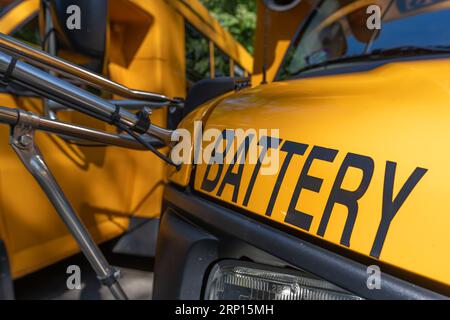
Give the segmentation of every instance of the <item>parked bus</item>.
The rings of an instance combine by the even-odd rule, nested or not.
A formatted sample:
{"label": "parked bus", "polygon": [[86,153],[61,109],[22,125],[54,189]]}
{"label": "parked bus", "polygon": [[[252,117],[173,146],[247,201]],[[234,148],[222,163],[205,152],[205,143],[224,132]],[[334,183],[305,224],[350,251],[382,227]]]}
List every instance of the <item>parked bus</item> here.
{"label": "parked bus", "polygon": [[[164,196],[166,210],[161,220],[155,269],[154,299],[209,299],[218,300],[301,299],[348,300],[371,299],[447,299],[450,295],[450,260],[446,250],[450,241],[447,230],[450,225],[447,183],[450,179],[449,154],[443,146],[449,137],[450,47],[450,0],[418,1],[313,0],[291,1],[267,0],[258,11],[276,10],[268,16],[289,15],[289,9],[301,14],[291,16],[295,30],[286,30],[280,24],[281,36],[270,41],[267,34],[277,34],[275,25],[258,34],[270,55],[260,55],[258,77],[267,80],[255,82],[256,87],[224,93],[197,107],[196,111],[183,120],[180,127],[193,132],[192,122],[203,121],[203,131],[219,130],[216,146],[212,149],[208,138],[202,142],[203,150],[214,150],[206,156],[220,160],[186,163],[180,171],[171,170]],[[371,26],[369,18],[378,18],[380,27]],[[276,170],[263,174],[262,169],[274,164]]]}
{"label": "parked bus", "polygon": [[[111,1],[90,1],[94,12],[81,12],[83,18],[97,19],[98,29],[83,34],[83,46],[56,26],[57,56],[76,63],[129,87],[177,97],[185,97],[193,83],[201,79],[223,76],[248,76],[252,72],[253,58],[208,12],[197,0],[115,0]],[[137,151],[71,141],[40,133],[37,137],[41,151],[45,154],[54,174],[96,241],[101,242],[126,234],[117,243],[118,250],[144,255],[153,255],[158,219],[161,213],[166,166],[153,155]],[[4,297],[11,297],[11,285],[6,279],[16,279],[78,252],[77,244],[69,234],[45,195],[8,146],[9,134],[7,128],[0,127],[0,152],[2,165],[0,169],[0,257],[2,274],[0,285]],[[43,26],[45,11],[38,0],[1,0],[0,31],[39,48],[48,46],[49,35]],[[1,88],[0,105],[19,108],[41,114],[47,113],[41,98],[17,86]],[[58,119],[109,131],[114,130],[106,124],[65,108],[51,110]],[[152,122],[163,127],[177,126],[177,111],[165,108],[152,111]],[[54,7],[50,17],[53,22],[67,18],[71,15],[57,8],[65,1],[53,1]],[[146,243],[136,242],[133,236],[145,229],[148,235]]]}

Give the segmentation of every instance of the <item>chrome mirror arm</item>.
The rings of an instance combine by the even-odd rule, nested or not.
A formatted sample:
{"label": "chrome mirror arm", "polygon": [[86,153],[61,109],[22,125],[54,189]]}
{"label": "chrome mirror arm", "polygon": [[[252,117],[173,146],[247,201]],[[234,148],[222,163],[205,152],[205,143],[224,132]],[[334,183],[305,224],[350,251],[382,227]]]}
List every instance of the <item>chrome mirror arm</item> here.
{"label": "chrome mirror arm", "polygon": [[[19,120],[26,121],[33,126],[33,129],[55,134],[64,139],[73,139],[79,142],[89,142],[101,146],[115,146],[123,148],[139,150],[148,150],[143,145],[128,135],[124,134],[114,134],[101,131],[52,119],[44,118],[32,113],[17,109],[8,108],[4,107],[0,107],[0,123],[7,124],[12,126],[16,125]],[[165,146],[158,140],[151,137],[146,137],[146,142],[153,145],[155,149]],[[34,121],[29,120],[34,118]]]}
{"label": "chrome mirror arm", "polygon": [[50,201],[78,244],[78,245],[96,273],[101,283],[109,288],[112,294],[117,299],[124,300],[128,299],[118,280],[121,273],[110,265],[92,238],[84,224],[79,218],[45,162],[45,160],[35,143],[35,128],[39,121],[38,117],[29,115],[29,117],[19,117],[17,123],[11,126],[10,144],[24,165],[38,183]]}
{"label": "chrome mirror arm", "polygon": [[[44,116],[49,119],[42,118],[42,121],[47,121],[52,120],[54,125],[59,124],[63,124],[67,127],[71,127],[72,125],[62,122],[57,116],[58,111],[72,111],[72,110],[61,104],[48,99],[44,99],[44,107],[45,111]],[[114,145],[115,140],[104,142],[92,141],[97,136],[89,136],[85,138],[74,137],[60,132],[59,135],[65,142],[76,145],[101,146]],[[148,107],[142,101],[130,100],[108,100],[115,105],[130,111],[139,111],[146,107]],[[114,136],[119,140],[124,140],[131,141],[133,145],[129,148],[141,149],[146,150],[144,146],[128,135],[122,134],[117,135],[104,133],[105,132],[85,128],[91,132],[95,131],[100,134],[100,138],[102,141],[105,135]],[[158,149],[164,145],[162,143],[158,143],[158,139],[149,136],[147,140]],[[149,107],[153,110],[161,107],[161,105],[153,105]],[[81,126],[72,126],[75,127],[81,128]]]}
{"label": "chrome mirror arm", "polygon": [[[76,110],[106,122],[110,122],[112,115],[118,111],[118,124],[132,130],[139,122],[139,117],[135,114],[123,108],[118,109],[115,105],[91,93],[37,68],[20,61],[15,62],[14,68],[11,68],[14,59],[3,53],[0,53],[0,74],[4,76],[8,73],[9,81],[17,84],[42,96]],[[162,128],[149,123],[146,133],[159,139],[166,145],[170,145],[172,140],[173,131]]]}
{"label": "chrome mirror arm", "polygon": [[[45,31],[45,35],[43,41],[43,47],[42,49],[52,55],[56,55],[56,35],[53,28],[54,28],[52,20],[51,11],[50,7],[46,1],[42,1],[41,3],[44,7]],[[43,98],[44,115],[47,116],[51,119],[57,120],[56,111],[52,109],[51,104],[52,101],[46,98]]]}
{"label": "chrome mirror arm", "polygon": [[131,89],[117,83],[76,65],[51,55],[45,52],[34,48],[0,32],[0,49],[6,53],[17,58],[21,58],[36,66],[51,70],[64,75],[70,78],[79,80],[87,84],[127,98],[159,103],[164,102],[169,104],[172,103],[178,104],[179,101],[169,98],[163,95],[149,92]]}

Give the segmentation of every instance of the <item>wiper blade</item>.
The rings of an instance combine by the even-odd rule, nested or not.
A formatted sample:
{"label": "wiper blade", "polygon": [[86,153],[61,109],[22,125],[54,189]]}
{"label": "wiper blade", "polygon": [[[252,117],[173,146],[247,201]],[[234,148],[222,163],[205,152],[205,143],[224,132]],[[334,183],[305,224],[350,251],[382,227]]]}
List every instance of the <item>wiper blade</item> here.
{"label": "wiper blade", "polygon": [[306,66],[293,73],[293,77],[309,70],[326,67],[331,65],[349,62],[367,61],[371,61],[376,60],[387,58],[409,56],[432,54],[450,54],[450,46],[402,46],[400,47],[391,48],[385,49],[376,49],[368,53],[361,54],[357,55],[345,56],[334,59],[327,60],[323,62]]}
{"label": "wiper blade", "polygon": [[402,46],[398,47],[383,49],[375,49],[366,55],[375,56],[377,55],[382,56],[397,56],[405,54],[405,55],[426,54],[437,54],[450,53],[450,46]]}

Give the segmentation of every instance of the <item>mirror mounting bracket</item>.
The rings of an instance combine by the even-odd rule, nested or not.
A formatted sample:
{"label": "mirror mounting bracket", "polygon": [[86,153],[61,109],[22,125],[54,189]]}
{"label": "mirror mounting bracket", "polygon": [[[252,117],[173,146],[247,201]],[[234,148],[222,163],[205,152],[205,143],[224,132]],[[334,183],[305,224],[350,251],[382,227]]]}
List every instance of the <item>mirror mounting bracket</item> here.
{"label": "mirror mounting bracket", "polygon": [[16,124],[11,126],[10,140],[10,144],[26,168],[32,175],[46,195],[56,210],[61,219],[67,227],[85,256],[96,273],[99,280],[102,284],[108,287],[115,298],[124,300],[128,298],[117,280],[120,276],[120,271],[110,266],[106,259],[82,222],[75,212],[69,201],[49,169],[44,158],[35,142],[35,131],[39,124],[39,117],[31,113],[21,112],[20,116]]}

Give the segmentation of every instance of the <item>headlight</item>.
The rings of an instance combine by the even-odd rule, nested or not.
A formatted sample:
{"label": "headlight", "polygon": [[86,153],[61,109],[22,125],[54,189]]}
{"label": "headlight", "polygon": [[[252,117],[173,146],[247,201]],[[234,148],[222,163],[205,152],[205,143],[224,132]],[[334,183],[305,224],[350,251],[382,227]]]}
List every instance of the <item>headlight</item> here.
{"label": "headlight", "polygon": [[330,283],[305,272],[278,268],[240,261],[234,260],[227,260],[219,263],[214,266],[209,276],[205,294],[205,299],[210,300],[361,300],[363,299]]}

